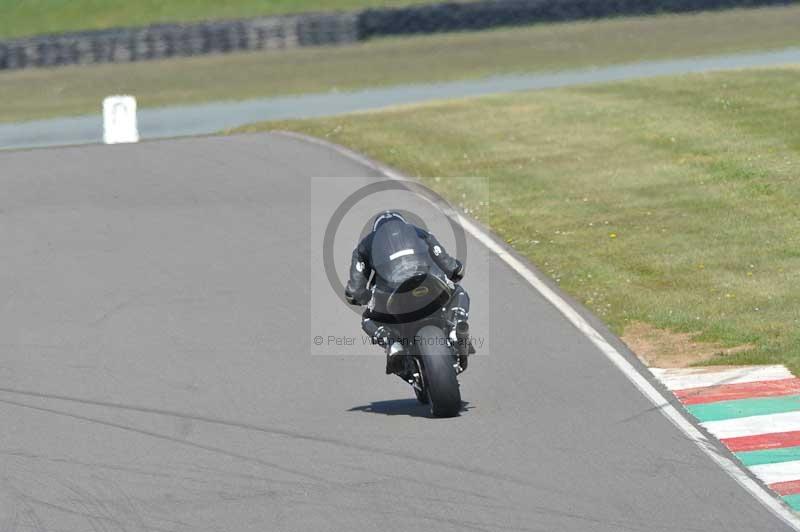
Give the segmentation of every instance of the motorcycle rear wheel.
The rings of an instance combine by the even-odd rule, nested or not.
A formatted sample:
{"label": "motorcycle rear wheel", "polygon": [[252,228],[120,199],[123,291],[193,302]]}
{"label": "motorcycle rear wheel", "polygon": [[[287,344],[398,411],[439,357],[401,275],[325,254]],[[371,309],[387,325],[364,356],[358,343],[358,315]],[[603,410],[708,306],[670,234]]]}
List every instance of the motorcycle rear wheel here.
{"label": "motorcycle rear wheel", "polygon": [[432,416],[437,417],[453,417],[458,415],[462,406],[459,385],[455,368],[454,369],[455,358],[444,333],[440,328],[430,325],[419,330],[417,335],[420,339],[419,349],[423,367],[424,388],[430,401]]}
{"label": "motorcycle rear wheel", "polygon": [[425,385],[423,368],[418,358],[414,358],[414,363],[420,376],[420,382],[421,388],[417,388],[417,386],[412,385],[412,388],[419,403],[424,404],[429,404],[429,400],[426,385]]}

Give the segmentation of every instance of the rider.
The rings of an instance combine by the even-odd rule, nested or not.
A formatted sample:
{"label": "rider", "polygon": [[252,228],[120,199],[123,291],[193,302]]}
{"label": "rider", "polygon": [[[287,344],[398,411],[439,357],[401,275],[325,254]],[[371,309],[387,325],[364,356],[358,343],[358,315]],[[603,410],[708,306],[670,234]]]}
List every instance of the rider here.
{"label": "rider", "polygon": [[345,291],[346,300],[353,305],[368,305],[362,316],[362,327],[374,343],[386,348],[387,357],[386,374],[403,373],[405,366],[403,344],[392,337],[392,323],[398,323],[397,318],[387,311],[386,304],[395,289],[418,272],[423,271],[428,275],[438,275],[452,290],[452,295],[445,305],[447,319],[452,325],[450,339],[456,345],[462,370],[467,368],[467,355],[475,353],[468,336],[469,295],[458,283],[464,277],[464,265],[457,259],[449,255],[432,234],[409,223],[397,211],[384,211],[375,218],[371,232],[364,237],[353,252],[349,279]]}

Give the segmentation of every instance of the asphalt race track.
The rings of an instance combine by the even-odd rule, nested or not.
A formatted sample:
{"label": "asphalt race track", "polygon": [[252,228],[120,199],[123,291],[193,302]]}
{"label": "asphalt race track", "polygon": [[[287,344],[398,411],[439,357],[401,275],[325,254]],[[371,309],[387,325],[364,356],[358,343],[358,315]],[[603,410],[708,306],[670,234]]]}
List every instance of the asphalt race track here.
{"label": "asphalt race track", "polygon": [[[2,153],[0,157],[0,517],[1,531],[310,531],[437,530],[764,532],[789,530],[666,419],[598,350],[526,283],[476,241],[467,238],[470,270],[464,284],[473,296],[472,332],[490,339],[461,380],[465,411],[455,419],[431,419],[400,380],[383,374],[382,354],[370,347],[319,352],[311,339],[318,334],[359,335],[358,316],[343,306],[324,279],[318,234],[333,210],[355,187],[373,182],[376,173],[324,147],[277,135],[256,135]],[[384,207],[376,198],[355,207],[335,240],[336,266],[343,277],[350,251],[368,215]],[[449,246],[453,237],[437,227],[437,235]],[[414,212],[431,208],[419,199]]]}

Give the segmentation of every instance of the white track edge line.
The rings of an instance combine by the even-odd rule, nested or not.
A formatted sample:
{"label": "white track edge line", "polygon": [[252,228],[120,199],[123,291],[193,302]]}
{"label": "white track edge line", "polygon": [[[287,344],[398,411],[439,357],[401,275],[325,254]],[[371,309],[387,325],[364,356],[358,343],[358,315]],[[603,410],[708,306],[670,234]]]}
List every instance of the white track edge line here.
{"label": "white track edge line", "polygon": [[[729,458],[718,453],[714,446],[699,429],[690,422],[615,348],[563,298],[553,290],[528,267],[497,243],[493,237],[459,214],[459,221],[470,234],[494,253],[523,278],[549,302],[599,349],[665,416],[739,484],[753,495],[759,502],[796,531],[800,532],[800,517],[774,495],[748,475],[738,464]],[[378,172],[387,178],[399,181],[413,181],[398,172],[386,166],[345,147],[322,139],[290,131],[272,131],[275,133],[328,148],[362,165]]]}

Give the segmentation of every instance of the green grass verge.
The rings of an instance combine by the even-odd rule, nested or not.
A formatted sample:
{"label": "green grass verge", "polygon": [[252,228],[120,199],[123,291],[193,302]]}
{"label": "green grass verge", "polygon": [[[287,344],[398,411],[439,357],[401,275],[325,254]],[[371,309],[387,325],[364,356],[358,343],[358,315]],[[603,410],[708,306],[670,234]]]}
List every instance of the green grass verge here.
{"label": "green grass verge", "polygon": [[[785,68],[696,75],[473,99],[317,120],[254,125],[243,130],[292,129],[350,146],[419,178],[473,214],[621,333],[634,320],[669,330],[698,333],[700,339],[730,345],[753,343],[754,350],[715,358],[710,363],[784,363],[800,375],[800,181],[800,68]],[[455,176],[485,176],[477,179],[460,179]]]}
{"label": "green grass verge", "polygon": [[141,107],[192,103],[225,99],[240,99],[333,90],[345,90],[384,85],[475,78],[496,74],[531,72],[669,58],[780,48],[800,44],[800,5],[792,7],[622,19],[538,26],[473,33],[461,33],[381,40],[335,48],[304,49],[281,52],[222,55],[168,61],[37,70],[0,72],[0,122],[99,112],[101,98],[114,93],[134,93]]}
{"label": "green grass verge", "polygon": [[288,14],[307,12],[319,12],[377,7],[393,7],[422,3],[428,0],[318,0],[108,0],[0,0],[0,38],[10,38],[48,33],[149,25],[157,23],[182,22]]}

